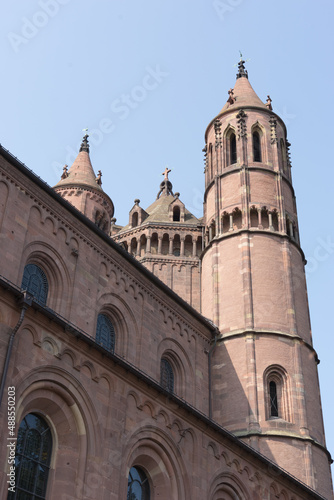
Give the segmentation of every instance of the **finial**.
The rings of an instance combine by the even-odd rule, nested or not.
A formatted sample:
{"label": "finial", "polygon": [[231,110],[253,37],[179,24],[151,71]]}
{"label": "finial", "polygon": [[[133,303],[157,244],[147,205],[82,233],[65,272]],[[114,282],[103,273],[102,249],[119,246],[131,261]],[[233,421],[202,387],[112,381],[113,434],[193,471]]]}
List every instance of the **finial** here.
{"label": "finial", "polygon": [[135,205],[139,205],[140,201],[141,200],[136,198],[134,201]]}
{"label": "finial", "polygon": [[167,169],[169,168],[167,166],[162,174],[163,176],[164,174],[164,179],[160,184],[160,189],[159,191],[156,199],[158,199],[160,196],[162,194],[166,196],[170,195],[174,196],[173,193],[172,189],[173,187],[171,182],[169,181],[168,176],[168,175],[171,171],[171,169]]}
{"label": "finial", "polygon": [[68,166],[66,163],[63,168],[63,173],[61,177],[61,179],[66,179],[68,176],[69,175],[67,169],[68,171]]}
{"label": "finial", "polygon": [[169,170],[167,166],[162,174],[163,176],[164,174],[164,179],[168,181],[168,175],[171,171],[170,168]]}
{"label": "finial", "polygon": [[88,138],[89,137],[87,133],[88,131],[87,127],[86,129],[84,129],[82,130],[86,132],[83,138],[79,152],[85,151],[89,153],[89,149]]}
{"label": "finial", "polygon": [[268,94],[267,96],[266,107],[270,110],[272,110],[273,109],[271,104],[272,100]]}
{"label": "finial", "polygon": [[237,79],[241,77],[246,77],[248,80],[248,73],[244,66],[245,62],[246,62],[250,59],[244,60],[241,52],[239,49],[240,59],[238,63],[238,72],[236,76]]}
{"label": "finial", "polygon": [[102,173],[100,169],[98,172],[98,175],[95,180],[96,180],[97,184],[100,186],[102,185],[102,181],[101,176],[102,178]]}

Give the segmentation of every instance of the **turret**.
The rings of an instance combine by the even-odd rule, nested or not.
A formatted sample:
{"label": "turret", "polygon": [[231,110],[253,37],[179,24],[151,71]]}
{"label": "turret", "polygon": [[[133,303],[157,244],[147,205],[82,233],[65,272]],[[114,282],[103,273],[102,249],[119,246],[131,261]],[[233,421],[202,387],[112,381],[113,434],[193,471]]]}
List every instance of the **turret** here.
{"label": "turret", "polygon": [[141,207],[139,198],[134,200],[134,204],[129,213],[129,223],[113,236],[113,238],[165,283],[195,308],[200,309],[200,263],[199,259],[202,249],[202,228],[201,221],[188,211],[180,198],[180,193],[173,193],[173,186],[168,177],[170,171],[167,167],[163,173],[164,178],[160,185],[156,200],[145,210]]}
{"label": "turret", "polygon": [[306,262],[300,245],[295,197],[291,179],[291,168],[285,123],[273,110],[270,96],[264,104],[257,96],[248,79],[245,62],[240,59],[235,87],[228,91],[228,100],[218,115],[208,126],[205,136],[205,192],[204,205],[205,249],[202,256],[202,312],[218,326],[221,333],[213,357],[213,418],[301,480],[329,498],[331,493],[330,456],[326,449],[317,372],[318,358],[312,343],[304,267]]}
{"label": "turret", "polygon": [[88,135],[86,134],[83,138],[79,153],[70,169],[65,164],[61,178],[54,188],[59,194],[73,205],[97,225],[101,229],[109,235],[110,230],[110,222],[114,212],[114,207],[112,201],[102,188],[102,174],[100,169],[96,177],[91,162],[89,152]]}

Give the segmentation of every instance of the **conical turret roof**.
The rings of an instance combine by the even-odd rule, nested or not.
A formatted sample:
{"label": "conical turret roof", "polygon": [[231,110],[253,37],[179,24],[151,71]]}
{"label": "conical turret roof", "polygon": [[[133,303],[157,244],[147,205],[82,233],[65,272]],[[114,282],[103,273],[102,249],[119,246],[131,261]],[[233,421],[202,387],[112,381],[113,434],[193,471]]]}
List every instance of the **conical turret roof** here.
{"label": "conical turret roof", "polygon": [[78,155],[69,170],[64,167],[64,172],[61,179],[54,187],[64,187],[70,185],[91,187],[99,191],[103,191],[100,185],[101,184],[100,177],[96,177],[90,159],[89,152],[88,135],[86,134],[83,139]]}
{"label": "conical turret roof", "polygon": [[234,88],[229,90],[229,99],[223,107],[219,114],[220,115],[226,111],[242,107],[252,106],[259,107],[267,109],[267,107],[261,100],[257,95],[250,83],[248,79],[248,74],[244,66],[245,61],[241,59],[238,64],[238,70],[236,82]]}

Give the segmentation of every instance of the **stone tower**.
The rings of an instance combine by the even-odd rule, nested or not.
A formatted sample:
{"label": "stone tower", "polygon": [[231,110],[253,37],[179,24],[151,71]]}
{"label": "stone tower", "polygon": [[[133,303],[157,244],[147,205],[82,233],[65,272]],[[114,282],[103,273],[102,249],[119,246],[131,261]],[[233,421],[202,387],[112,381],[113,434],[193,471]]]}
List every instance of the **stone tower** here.
{"label": "stone tower", "polygon": [[102,174],[100,170],[97,177],[95,174],[90,159],[89,152],[88,135],[86,134],[83,139],[78,155],[70,169],[68,170],[65,164],[61,180],[53,187],[59,194],[73,205],[97,225],[100,229],[109,234],[111,223],[111,219],[114,213],[114,207],[112,201],[102,188]]}
{"label": "stone tower", "polygon": [[134,200],[134,204],[129,213],[129,224],[121,228],[112,223],[111,231],[112,237],[174,291],[195,308],[200,311],[200,255],[202,251],[202,222],[189,212],[180,198],[180,193],[173,194],[173,186],[168,177],[170,171],[166,168],[163,174],[165,179],[160,183],[160,187],[155,201],[145,210],[141,207],[139,199]]}
{"label": "stone tower", "polygon": [[205,249],[202,255],[202,313],[219,327],[221,335],[212,354],[213,419],[218,422],[295,476],[328,498],[331,496],[330,456],[326,448],[317,371],[318,358],[312,343],[304,267],[306,262],[300,245],[295,197],[291,179],[289,149],[285,125],[279,116],[273,112],[270,97],[263,104],[250,85],[244,61],[240,60],[235,87],[228,92],[229,98],[219,114],[208,126],[205,136],[206,143],[205,194],[204,205]]}

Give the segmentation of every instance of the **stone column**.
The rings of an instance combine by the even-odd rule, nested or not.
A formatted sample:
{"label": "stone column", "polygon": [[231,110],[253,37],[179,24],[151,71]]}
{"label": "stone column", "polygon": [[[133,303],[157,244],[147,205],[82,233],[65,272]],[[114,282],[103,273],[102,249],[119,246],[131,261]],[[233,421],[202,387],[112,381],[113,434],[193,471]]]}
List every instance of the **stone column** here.
{"label": "stone column", "polygon": [[158,236],[158,248],[157,253],[161,255],[162,251],[162,237],[160,236]]}
{"label": "stone column", "polygon": [[197,242],[195,238],[193,239],[193,243],[192,256],[195,257],[196,257],[197,253]]}
{"label": "stone column", "polygon": [[169,242],[169,255],[172,255],[173,253],[173,239],[170,235]]}
{"label": "stone column", "polygon": [[141,241],[140,237],[137,241],[137,247],[136,254],[139,258],[140,257],[141,249]]}
{"label": "stone column", "polygon": [[185,239],[184,237],[181,237],[180,240],[181,244],[180,245],[180,256],[184,256]]}
{"label": "stone column", "polygon": [[233,216],[231,213],[229,216],[229,220],[230,224],[229,231],[233,231]]}
{"label": "stone column", "polygon": [[149,235],[147,236],[146,249],[146,253],[151,253],[151,236]]}

